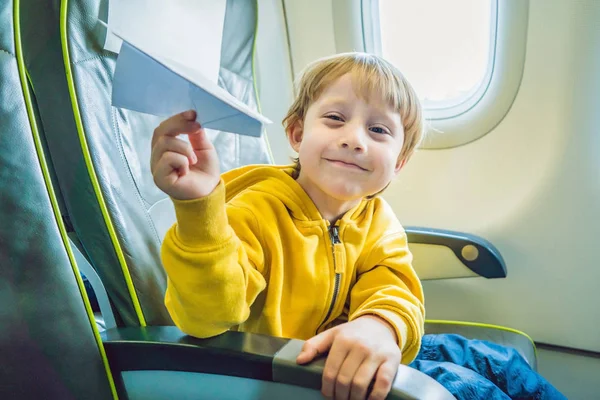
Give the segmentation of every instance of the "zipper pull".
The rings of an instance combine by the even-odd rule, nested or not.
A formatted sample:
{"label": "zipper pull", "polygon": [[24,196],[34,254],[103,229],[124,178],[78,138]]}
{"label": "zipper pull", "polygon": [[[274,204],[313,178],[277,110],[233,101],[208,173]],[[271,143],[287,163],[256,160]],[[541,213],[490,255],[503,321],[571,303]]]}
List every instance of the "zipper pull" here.
{"label": "zipper pull", "polygon": [[340,274],[344,272],[345,266],[345,257],[344,248],[339,237],[339,226],[332,226],[330,230],[330,234],[333,250],[334,266],[334,270],[336,274]]}
{"label": "zipper pull", "polygon": [[340,243],[336,243],[334,246],[333,254],[335,266],[335,270],[334,268],[336,274],[340,274],[344,272],[345,266],[345,255],[343,245]]}
{"label": "zipper pull", "polygon": [[335,225],[333,226],[332,226],[330,230],[330,234],[331,240],[333,245],[341,243],[340,239],[339,238],[339,227]]}

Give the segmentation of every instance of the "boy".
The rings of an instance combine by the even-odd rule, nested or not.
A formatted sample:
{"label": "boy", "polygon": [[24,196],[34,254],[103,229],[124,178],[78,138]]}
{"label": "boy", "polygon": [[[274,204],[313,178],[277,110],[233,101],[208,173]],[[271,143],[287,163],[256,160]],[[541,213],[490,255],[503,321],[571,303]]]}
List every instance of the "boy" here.
{"label": "boy", "polygon": [[[419,352],[424,324],[424,303],[422,286],[413,269],[405,233],[390,207],[377,194],[383,191],[413,153],[422,136],[422,110],[414,90],[395,67],[376,56],[350,52],[322,59],[308,66],[300,81],[298,95],[283,123],[288,139],[298,156],[294,166],[247,166],[220,175],[217,153],[191,111],[171,117],[154,130],[151,161],[155,184],[173,199],[178,222],[167,232],[162,249],[163,264],[169,277],[165,303],[176,325],[183,331],[197,337],[211,337],[231,329],[307,340],[296,362],[303,364],[328,351],[321,390],[327,398],[366,398],[370,382],[375,381],[369,399],[383,399],[388,394],[400,362],[409,364]],[[190,144],[177,139],[178,134],[189,134]]]}

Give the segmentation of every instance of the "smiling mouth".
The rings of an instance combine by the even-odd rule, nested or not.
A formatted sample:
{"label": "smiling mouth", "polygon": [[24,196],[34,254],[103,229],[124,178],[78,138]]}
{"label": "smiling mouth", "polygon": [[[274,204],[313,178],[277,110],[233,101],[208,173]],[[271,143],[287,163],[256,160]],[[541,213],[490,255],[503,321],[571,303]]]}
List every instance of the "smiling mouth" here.
{"label": "smiling mouth", "polygon": [[347,163],[343,161],[330,159],[326,159],[326,160],[335,165],[346,168],[362,171],[368,171],[364,168],[363,168],[356,164],[351,163]]}

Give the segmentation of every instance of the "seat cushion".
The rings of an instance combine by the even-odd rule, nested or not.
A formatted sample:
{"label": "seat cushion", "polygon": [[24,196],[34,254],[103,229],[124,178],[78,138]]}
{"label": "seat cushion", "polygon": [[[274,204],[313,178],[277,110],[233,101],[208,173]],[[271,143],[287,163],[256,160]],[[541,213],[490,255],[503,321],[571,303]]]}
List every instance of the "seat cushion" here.
{"label": "seat cushion", "polygon": [[535,345],[532,339],[525,333],[509,328],[499,326],[469,322],[455,321],[432,321],[426,321],[425,328],[425,334],[432,334],[450,333],[457,334],[469,339],[476,339],[489,341],[498,344],[512,347],[518,351],[534,370],[537,370],[537,358]]}

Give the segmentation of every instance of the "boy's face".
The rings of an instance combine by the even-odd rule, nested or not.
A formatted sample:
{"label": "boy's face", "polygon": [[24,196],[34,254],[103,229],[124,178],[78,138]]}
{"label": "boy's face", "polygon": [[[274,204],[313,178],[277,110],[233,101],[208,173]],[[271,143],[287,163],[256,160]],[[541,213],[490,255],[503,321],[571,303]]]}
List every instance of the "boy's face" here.
{"label": "boy's face", "polygon": [[361,98],[355,91],[350,74],[346,74],[331,84],[309,108],[302,126],[294,126],[287,132],[291,146],[298,152],[301,168],[298,181],[310,195],[317,193],[329,200],[351,202],[376,193],[382,190],[400,170],[401,164],[398,159],[404,140],[404,131],[399,113],[374,95],[367,101]]}

